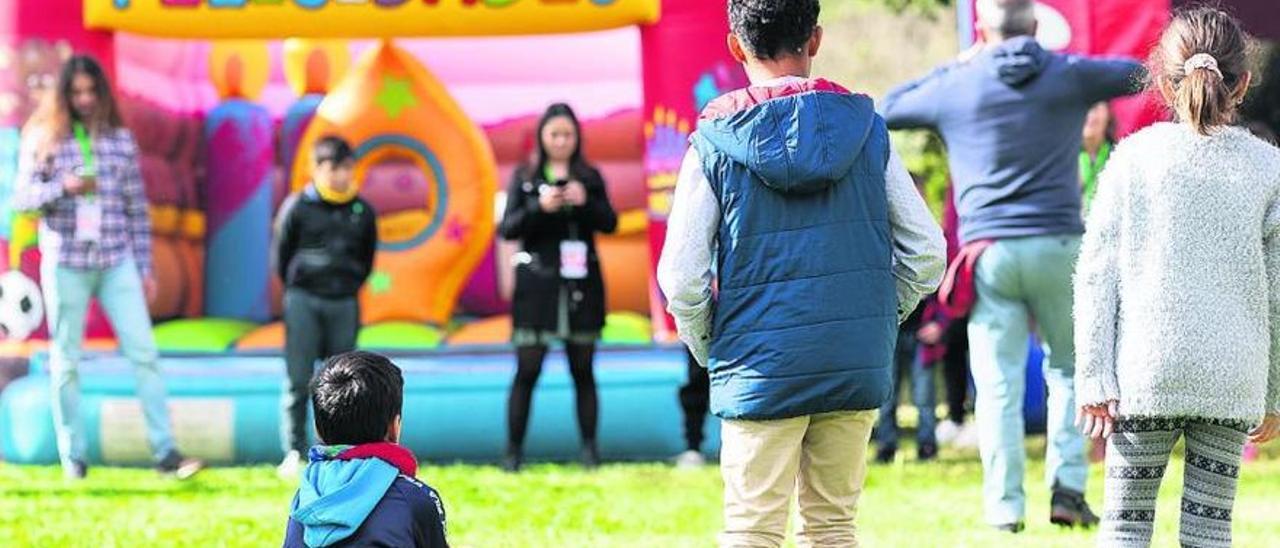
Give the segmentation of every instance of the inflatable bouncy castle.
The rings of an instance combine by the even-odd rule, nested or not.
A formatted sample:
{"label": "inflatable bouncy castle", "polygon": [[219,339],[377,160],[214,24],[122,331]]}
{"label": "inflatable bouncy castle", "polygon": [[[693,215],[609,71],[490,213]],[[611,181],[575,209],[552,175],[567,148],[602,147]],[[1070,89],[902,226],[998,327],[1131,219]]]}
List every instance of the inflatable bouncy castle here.
{"label": "inflatable bouncy castle", "polygon": [[[430,459],[488,459],[500,454],[513,355],[508,346],[513,246],[494,235],[504,191],[515,167],[533,152],[535,120],[549,103],[568,101],[583,119],[585,155],[600,167],[622,221],[619,232],[599,241],[610,310],[597,363],[602,405],[601,449],[607,458],[660,457],[683,449],[675,390],[684,378],[684,353],[676,346],[652,277],[675,175],[699,107],[746,80],[722,46],[727,26],[724,1],[598,0],[281,1],[233,0],[53,0],[0,7],[0,266],[0,384],[0,456],[15,463],[56,461],[50,412],[35,217],[7,209],[22,123],[71,52],[91,52],[108,68],[139,146],[153,223],[154,259],[160,294],[150,309],[169,385],[175,430],[183,447],[216,463],[277,460],[278,401],[283,372],[280,282],[269,265],[272,222],[282,200],[309,181],[309,146],[322,135],[343,135],[357,150],[356,180],[378,213],[379,245],[372,276],[360,296],[363,316],[358,346],[392,354],[406,373],[406,443]],[[130,365],[115,354],[111,328],[96,309],[87,327],[90,353],[80,367],[92,458],[107,463],[146,462]],[[531,456],[554,457],[577,451],[563,357],[553,357],[536,402],[528,451]]]}

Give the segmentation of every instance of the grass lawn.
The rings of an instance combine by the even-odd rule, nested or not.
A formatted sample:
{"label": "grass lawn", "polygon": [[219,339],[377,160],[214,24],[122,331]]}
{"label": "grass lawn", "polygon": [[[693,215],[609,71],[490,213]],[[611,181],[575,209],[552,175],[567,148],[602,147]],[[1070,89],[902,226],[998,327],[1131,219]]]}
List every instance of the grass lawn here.
{"label": "grass lawn", "polygon": [[[650,547],[712,546],[719,525],[720,481],[715,467],[684,473],[659,464],[618,464],[588,474],[574,466],[536,465],[520,475],[507,475],[492,467],[466,466],[425,467],[420,475],[442,492],[447,506],[452,544],[462,547],[590,547],[605,546]],[[271,467],[214,469],[185,484],[164,480],[145,470],[93,468],[87,481],[73,485],[63,481],[58,468],[0,466],[0,546],[279,546],[293,488],[277,480]],[[872,467],[859,515],[861,535],[868,546],[994,546],[1071,547],[1092,545],[1092,536],[1085,532],[1061,531],[1047,522],[1048,494],[1041,485],[1043,462],[1034,459],[1028,474],[1028,531],[1015,538],[987,531],[980,523],[980,466],[973,452],[944,451],[942,462],[922,465],[905,458],[915,451],[904,451],[895,465]],[[1280,533],[1280,455],[1274,447],[1263,460],[1245,466],[1241,482],[1235,530],[1237,546],[1274,546]],[[1178,487],[1168,481],[1161,495],[1156,547],[1177,545]],[[1094,466],[1090,502],[1100,506],[1101,467]],[[1169,471],[1180,486],[1182,465],[1178,460]],[[1031,441],[1032,454],[1042,453],[1043,439]]]}

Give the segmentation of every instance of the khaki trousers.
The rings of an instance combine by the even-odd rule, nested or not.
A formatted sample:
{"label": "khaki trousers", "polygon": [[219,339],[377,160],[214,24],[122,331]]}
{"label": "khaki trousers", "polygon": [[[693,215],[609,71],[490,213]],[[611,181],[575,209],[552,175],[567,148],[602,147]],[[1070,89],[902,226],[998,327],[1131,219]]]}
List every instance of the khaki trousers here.
{"label": "khaki trousers", "polygon": [[720,546],[727,548],[779,547],[783,545],[792,494],[798,490],[798,504],[801,523],[797,533],[797,544],[802,547],[857,547],[855,528],[856,508],[866,474],[866,450],[878,411],[864,411],[827,413],[773,421],[748,421],[726,420],[722,423],[721,469],[724,482],[724,530],[719,538]]}

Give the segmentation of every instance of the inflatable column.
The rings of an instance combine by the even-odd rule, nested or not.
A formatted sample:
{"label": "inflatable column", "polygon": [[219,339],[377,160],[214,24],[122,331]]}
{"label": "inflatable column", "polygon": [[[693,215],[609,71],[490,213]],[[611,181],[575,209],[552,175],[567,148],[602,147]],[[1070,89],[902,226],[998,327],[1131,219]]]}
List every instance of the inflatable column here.
{"label": "inflatable column", "polygon": [[[656,269],[666,235],[666,225],[677,175],[699,112],[705,104],[723,93],[745,85],[746,79],[740,67],[731,57],[723,41],[690,42],[687,36],[724,35],[728,28],[726,2],[722,0],[695,2],[664,0],[661,23],[642,28],[645,110],[649,118],[645,125],[646,148],[645,173],[649,194],[651,273]],[[675,340],[674,322],[665,312],[666,303],[651,278],[651,311],[655,338],[660,341]]]}
{"label": "inflatable column", "polygon": [[263,88],[268,76],[269,54],[265,44],[252,42],[230,42],[213,45],[210,60],[211,78],[224,101],[208,113],[205,121],[206,165],[207,178],[203,194],[207,218],[207,252],[205,264],[205,311],[207,316],[264,322],[269,319],[270,250],[274,167],[274,127],[267,109],[250,102]]}
{"label": "inflatable column", "polygon": [[325,96],[345,74],[350,64],[349,47],[345,41],[323,41],[303,39],[289,39],[284,42],[283,50],[285,75],[290,86],[300,99],[287,110],[282,123],[280,137],[281,152],[286,181],[293,181],[293,168],[301,139]]}

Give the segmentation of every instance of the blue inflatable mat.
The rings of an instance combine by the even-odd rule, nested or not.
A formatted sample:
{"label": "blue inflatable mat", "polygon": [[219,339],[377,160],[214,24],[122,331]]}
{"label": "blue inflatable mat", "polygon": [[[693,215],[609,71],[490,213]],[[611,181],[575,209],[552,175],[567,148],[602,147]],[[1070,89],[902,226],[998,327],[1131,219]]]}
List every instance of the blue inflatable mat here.
{"label": "blue inflatable mat", "polygon": [[[278,355],[248,354],[225,356],[167,356],[162,359],[175,433],[182,450],[220,464],[271,463],[283,457],[279,439],[280,395],[284,377],[284,360]],[[506,402],[516,360],[510,351],[457,352],[392,356],[405,373],[403,442],[425,461],[493,461],[502,454],[506,435]],[[680,348],[604,349],[597,356],[596,371],[600,400],[599,446],[606,459],[663,459],[684,450],[683,422],[677,392],[686,379],[685,354]],[[133,369],[123,358],[104,355],[85,360],[81,368],[81,413],[92,463],[147,464],[150,458],[144,424],[134,393]],[[49,397],[49,378],[43,357],[32,359],[32,374],[9,385],[0,397],[0,452],[8,462],[50,464],[58,462]],[[525,453],[532,459],[573,459],[580,453],[572,383],[563,353],[554,350],[548,357],[534,399]],[[706,452],[718,452],[719,424],[708,419]]]}

